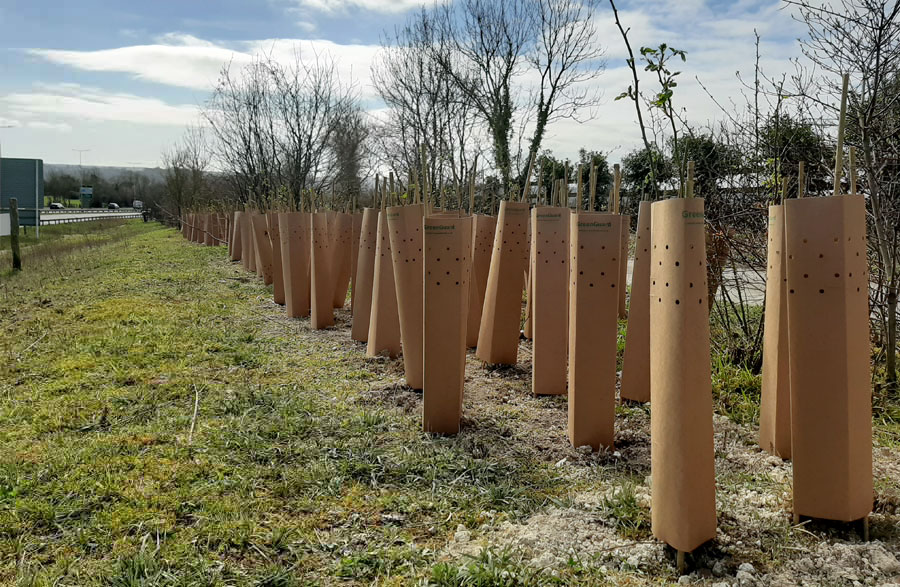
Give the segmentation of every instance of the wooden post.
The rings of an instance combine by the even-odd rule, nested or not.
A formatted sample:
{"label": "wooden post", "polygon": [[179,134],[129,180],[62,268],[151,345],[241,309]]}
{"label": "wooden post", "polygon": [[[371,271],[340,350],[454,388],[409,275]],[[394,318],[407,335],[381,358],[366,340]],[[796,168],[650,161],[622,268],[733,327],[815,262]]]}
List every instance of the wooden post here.
{"label": "wooden post", "polygon": [[579,164],[577,170],[578,177],[577,178],[577,195],[576,210],[580,210],[582,205],[583,191],[582,166],[583,165]]}
{"label": "wooden post", "polygon": [[589,206],[588,210],[593,212],[595,208],[596,192],[597,173],[597,169],[596,165],[592,163],[591,168],[590,176],[589,197]]}
{"label": "wooden post", "polygon": [[21,261],[19,239],[19,220],[17,202],[17,198],[10,198],[10,239],[12,254],[12,264],[13,270],[21,271]]}
{"label": "wooden post", "polygon": [[843,171],[843,146],[845,127],[845,123],[847,99],[849,78],[849,74],[845,73],[843,76],[842,91],[836,150],[835,159],[835,166],[833,190],[834,195],[841,195],[841,179]]}
{"label": "wooden post", "polygon": [[695,162],[692,160],[688,162],[688,170],[686,190],[685,197],[690,198],[694,198],[694,182]]}
{"label": "wooden post", "polygon": [[536,155],[532,154],[529,164],[528,170],[523,189],[521,201],[529,201],[527,198],[530,193],[530,183],[533,172],[533,168],[534,164],[535,156]]}
{"label": "wooden post", "polygon": [[852,146],[851,145],[849,154],[850,174],[850,194],[855,195],[857,194],[857,179],[856,156],[856,147]]}
{"label": "wooden post", "polygon": [[475,192],[477,172],[477,163],[478,157],[476,153],[470,178],[469,195],[469,214],[474,216],[475,212],[474,208],[475,202]]}
{"label": "wooden post", "polygon": [[614,164],[614,181],[613,198],[610,204],[610,212],[614,214],[619,214],[619,203],[618,205],[621,182],[621,171],[620,164]]}
{"label": "wooden post", "polygon": [[798,165],[798,179],[797,177],[798,185],[798,198],[804,197],[805,193],[805,161],[800,161]]}

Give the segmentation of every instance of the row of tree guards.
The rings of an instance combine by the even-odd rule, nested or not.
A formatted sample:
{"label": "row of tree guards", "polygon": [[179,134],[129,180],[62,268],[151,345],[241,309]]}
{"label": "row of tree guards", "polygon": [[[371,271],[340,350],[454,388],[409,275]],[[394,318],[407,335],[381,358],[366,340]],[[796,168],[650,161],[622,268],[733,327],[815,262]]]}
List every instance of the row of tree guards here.
{"label": "row of tree guards", "polygon": [[[230,257],[274,286],[274,298],[293,317],[308,317],[314,330],[329,327],[351,291],[352,339],[366,343],[366,356],[402,356],[407,385],[423,391],[423,429],[429,433],[456,434],[460,428],[467,346],[486,364],[516,364],[521,336],[533,338],[532,387],[534,394],[568,394],[568,435],[573,446],[589,445],[595,450],[614,447],[617,321],[624,313],[630,219],[618,213],[619,170],[606,213],[568,208],[568,186],[560,186],[549,205],[530,206],[527,193],[500,202],[497,217],[432,207],[427,183],[400,206],[385,184],[376,180],[376,206],[359,211],[237,211],[232,214],[190,213],[181,225],[185,238],[207,244],[228,243]],[[860,194],[840,195],[837,180],[833,197],[791,199],[770,208],[765,365],[760,441],[764,449],[794,461],[794,515],[848,521],[866,519],[872,507],[871,404],[868,383],[868,344],[864,204]],[[693,197],[693,166],[681,197],[639,206],[620,398],[651,403],[652,530],[655,536],[677,549],[679,569],[684,567],[684,555],[717,535],[704,199]],[[527,292],[523,319],[522,292]],[[838,178],[842,163],[838,145]]]}

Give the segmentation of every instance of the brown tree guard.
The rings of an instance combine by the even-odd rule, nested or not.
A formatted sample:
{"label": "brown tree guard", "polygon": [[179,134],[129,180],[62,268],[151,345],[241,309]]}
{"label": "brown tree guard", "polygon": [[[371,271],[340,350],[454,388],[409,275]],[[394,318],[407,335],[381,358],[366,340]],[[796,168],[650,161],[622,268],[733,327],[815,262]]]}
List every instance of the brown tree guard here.
{"label": "brown tree guard", "polygon": [[496,224],[496,218],[491,216],[475,215],[472,219],[472,263],[469,287],[469,299],[467,317],[466,344],[470,349],[477,346],[485,293],[491,260],[491,254]]}
{"label": "brown tree guard", "polygon": [[536,207],[531,210],[531,248],[534,253],[534,262],[532,274],[532,294],[534,298],[531,308],[533,317],[532,392],[536,395],[561,395],[567,392],[567,352],[568,330],[567,326],[568,310],[568,269],[570,216],[568,209],[556,207]]}
{"label": "brown tree guard", "polygon": [[278,214],[280,245],[282,260],[285,299],[287,316],[294,318],[309,316],[310,310],[310,214],[301,212],[283,212]]}
{"label": "brown tree guard", "polygon": [[581,212],[570,216],[570,288],[568,314],[568,433],[571,444],[575,447],[589,445],[594,450],[613,447],[615,411],[617,320],[615,308],[621,283],[618,268],[620,263],[618,244],[621,239],[620,215]]}
{"label": "brown tree guard", "polygon": [[252,213],[247,217],[246,221],[248,233],[249,257],[248,266],[251,272],[257,273],[257,256],[256,245],[255,230],[253,224],[253,216],[257,213]]}
{"label": "brown tree guard", "polygon": [[763,350],[761,403],[759,423],[759,444],[762,449],[784,459],[791,459],[791,420],[789,340],[787,316],[787,281],[786,272],[783,205],[774,205],[769,207],[767,270],[766,281]]}
{"label": "brown tree guard", "polygon": [[252,212],[244,212],[241,218],[241,224],[240,228],[241,232],[242,250],[242,264],[245,270],[255,273],[255,251],[253,247],[254,240],[252,222]]}
{"label": "brown tree guard", "polygon": [[[472,236],[472,217],[435,217],[424,218],[424,319],[423,360],[424,364],[423,431],[438,434],[455,434],[459,431],[465,374],[467,304],[469,299]],[[404,356],[408,350],[404,342]]]}
{"label": "brown tree guard", "polygon": [[254,239],[256,250],[257,272],[263,279],[264,285],[269,285],[273,283],[273,271],[272,248],[268,233],[267,219],[264,214],[255,214],[253,218],[254,234]]}
{"label": "brown tree guard", "polygon": [[232,236],[229,245],[230,257],[232,261],[243,261],[243,249],[242,238],[243,234],[241,229],[242,227],[242,218],[245,214],[241,211],[236,211],[233,215],[233,219],[231,227]]}
{"label": "brown tree guard", "polygon": [[526,271],[524,276],[526,301],[522,332],[523,337],[528,340],[533,340],[533,301],[534,297],[533,293],[534,257],[534,247],[531,246],[532,236],[532,223],[529,217],[526,240],[528,244]]}
{"label": "brown tree guard", "polygon": [[189,221],[189,215],[183,213],[180,219],[181,225],[181,233],[183,237],[187,240],[189,240],[189,232],[190,228]]}
{"label": "brown tree guard", "polygon": [[401,344],[400,326],[394,277],[393,264],[391,256],[389,232],[385,210],[381,210],[378,215],[375,258],[370,321],[367,339],[367,356],[374,357],[385,351],[392,359],[400,356]]}
{"label": "brown tree guard", "polygon": [[872,442],[867,252],[866,243],[865,203],[863,196],[844,195],[828,197],[791,199],[784,202],[785,248],[787,255],[787,309],[789,330],[791,415],[791,450],[793,465],[793,502],[795,515],[844,521],[866,518],[873,506]]}
{"label": "brown tree guard", "polygon": [[652,204],[650,317],[651,413],[651,463],[652,485],[651,521],[654,536],[681,552],[689,552],[716,536],[715,476],[708,306],[707,302],[704,209],[704,200],[699,198],[675,198]]}
{"label": "brown tree guard", "polygon": [[357,257],[356,282],[354,289],[358,291],[354,299],[351,332],[351,339],[361,342],[367,342],[371,315],[377,241],[378,219],[378,210],[371,208],[365,208],[362,213],[359,250]]}
{"label": "brown tree guard", "polygon": [[[422,256],[423,244],[423,218],[426,210],[423,204],[389,207],[386,212],[392,258],[402,342],[405,377],[408,386],[414,389],[423,389],[423,260]],[[449,216],[441,213],[442,217]]]}
{"label": "brown tree guard", "polygon": [[492,249],[492,254],[476,353],[479,359],[490,364],[505,364],[514,365],[517,361],[518,345],[522,307],[523,278],[528,258],[526,239],[529,219],[529,204],[521,202],[511,202],[502,200],[500,206]]}
{"label": "brown tree guard", "polygon": [[279,231],[278,212],[268,212],[266,216],[270,243],[272,250],[273,292],[273,300],[276,304],[285,305],[285,291],[284,272],[281,248],[281,240]]}
{"label": "brown tree guard", "polygon": [[203,244],[206,246],[212,246],[217,243],[213,239],[213,232],[215,220],[214,215],[210,213],[203,214],[203,228],[204,232],[203,239]]}
{"label": "brown tree guard", "polygon": [[352,229],[350,248],[351,252],[350,271],[351,317],[355,309],[355,303],[357,290],[356,281],[358,262],[358,257],[361,231],[362,227],[362,212],[355,212],[352,214],[351,231]]}
{"label": "brown tree guard", "polygon": [[332,252],[333,242],[331,241],[329,227],[330,221],[329,216],[331,212],[317,212],[312,214],[311,230],[310,267],[310,294],[311,298],[310,321],[312,329],[324,329],[334,324],[333,290],[334,282],[332,275],[332,262],[334,258]]}
{"label": "brown tree guard", "polygon": [[631,291],[621,381],[620,398],[640,402],[650,402],[650,280],[651,212],[651,202],[643,201],[639,205],[638,222],[635,241],[635,257],[632,270]]}
{"label": "brown tree guard", "polygon": [[352,225],[352,215],[340,212],[332,213],[332,222],[330,226],[330,237],[332,244],[332,254],[334,255],[332,265],[335,269],[334,276],[335,282],[333,292],[333,302],[334,308],[344,308],[350,284],[351,272],[350,265],[351,261]]}
{"label": "brown tree guard", "polygon": [[[631,219],[630,215],[617,215],[621,224],[620,236],[621,242],[621,249],[618,257],[620,260],[618,283],[625,284],[627,277],[627,267],[629,248],[630,225]],[[627,319],[626,296],[626,288],[623,284],[618,290],[618,298],[617,302],[618,312],[618,319]]]}

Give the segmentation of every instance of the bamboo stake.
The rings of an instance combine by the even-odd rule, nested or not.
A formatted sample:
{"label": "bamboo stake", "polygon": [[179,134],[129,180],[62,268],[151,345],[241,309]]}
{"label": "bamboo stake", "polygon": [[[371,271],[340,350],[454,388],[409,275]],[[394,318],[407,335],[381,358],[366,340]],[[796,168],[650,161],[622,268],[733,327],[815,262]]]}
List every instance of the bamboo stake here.
{"label": "bamboo stake", "polygon": [[785,176],[782,179],[782,204],[788,197],[789,177]]}
{"label": "bamboo stake", "polygon": [[835,166],[833,190],[833,195],[839,195],[841,192],[841,181],[843,170],[843,146],[845,127],[845,123],[847,99],[849,78],[849,74],[845,73],[843,76],[842,87],[842,93],[839,119],[835,160]]}
{"label": "bamboo stake", "polygon": [[614,214],[619,214],[619,206],[621,182],[621,171],[620,164],[614,164],[614,195],[612,203],[613,204],[610,208],[610,212]]}
{"label": "bamboo stake", "polygon": [[474,209],[475,201],[475,190],[477,174],[477,169],[478,155],[476,154],[471,173],[470,180],[469,207],[469,213],[473,216],[475,213]]}
{"label": "bamboo stake", "polygon": [[539,168],[539,173],[537,181],[537,190],[535,202],[535,206],[541,206],[543,199],[543,188],[542,184],[543,176],[543,161],[541,161]]}
{"label": "bamboo stake", "polygon": [[378,208],[377,200],[378,196],[379,188],[379,179],[380,179],[378,174],[376,174],[375,179],[375,190],[373,198],[373,208]]}
{"label": "bamboo stake", "polygon": [[530,185],[535,159],[535,154],[531,154],[528,170],[521,197],[521,201],[527,201],[526,198],[530,191]]}
{"label": "bamboo stake", "polygon": [[[389,188],[392,198],[395,193],[395,190],[394,175],[393,171],[389,171]],[[384,181],[382,183],[382,190],[384,191],[385,190]]]}
{"label": "bamboo stake", "polygon": [[695,165],[694,161],[688,161],[688,172],[686,190],[686,198],[694,198],[694,177]]}
{"label": "bamboo stake", "polygon": [[856,156],[856,147],[851,145],[849,152],[850,176],[850,194],[855,195],[857,194],[857,179]]}
{"label": "bamboo stake", "polygon": [[582,170],[582,166],[580,163],[577,170],[577,198],[576,209],[580,210],[582,206],[583,196],[583,185]]}
{"label": "bamboo stake", "polygon": [[798,165],[798,175],[797,179],[798,183],[798,198],[803,198],[805,194],[805,161],[800,161]]}
{"label": "bamboo stake", "polygon": [[596,196],[596,191],[597,169],[596,165],[592,161],[590,175],[589,198],[589,206],[588,210],[593,212],[594,211]]}

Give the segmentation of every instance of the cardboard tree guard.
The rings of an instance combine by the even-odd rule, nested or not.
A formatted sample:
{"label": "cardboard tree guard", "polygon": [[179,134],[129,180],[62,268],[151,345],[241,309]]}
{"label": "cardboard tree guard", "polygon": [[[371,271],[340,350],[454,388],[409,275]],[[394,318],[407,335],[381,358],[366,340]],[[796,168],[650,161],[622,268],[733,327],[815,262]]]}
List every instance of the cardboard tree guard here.
{"label": "cardboard tree guard", "polygon": [[620,394],[622,399],[643,402],[650,402],[650,329],[651,217],[651,201],[642,201],[639,205],[638,222],[635,241],[635,257],[633,265],[630,301],[626,334]]}
{"label": "cardboard tree guard", "polygon": [[868,289],[865,207],[863,195],[836,196],[785,200],[784,206],[790,363],[791,425],[791,450],[793,465],[793,494],[794,514],[843,521],[857,520],[869,514],[873,506],[872,444]]}
{"label": "cardboard tree guard", "polygon": [[350,249],[351,249],[350,271],[351,317],[355,309],[355,304],[357,289],[356,280],[358,265],[358,258],[360,238],[362,226],[362,213],[352,213],[352,229]]}
{"label": "cardboard tree guard", "polygon": [[532,392],[536,395],[561,395],[567,392],[568,292],[569,263],[569,236],[571,215],[568,209],[557,207],[536,207],[531,210],[531,249],[534,254],[534,263],[531,274],[533,300],[531,307],[533,320]]}
{"label": "cardboard tree guard", "polygon": [[[241,245],[242,249],[241,256],[241,260],[243,268],[248,271],[255,272],[255,252],[252,247],[253,238],[252,233],[252,213],[248,212],[244,212],[239,220],[240,223],[238,228],[241,233]],[[254,265],[251,269],[251,262],[253,261]]]}
{"label": "cardboard tree guard", "polygon": [[269,285],[273,283],[273,275],[272,248],[268,233],[267,219],[264,214],[254,214],[253,218],[254,236],[256,251],[257,272],[263,279],[265,285]]}
{"label": "cardboard tree guard", "polygon": [[787,317],[787,284],[783,205],[769,206],[767,270],[766,279],[763,349],[761,405],[759,423],[759,441],[761,448],[774,455],[788,460],[791,456],[791,424],[789,339]]}
{"label": "cardboard tree guard", "polygon": [[423,389],[423,262],[422,257],[424,204],[390,207],[385,210],[389,232],[402,344],[405,376],[408,386],[414,389]]}
{"label": "cardboard tree guard", "polygon": [[477,215],[472,217],[472,240],[471,273],[469,283],[469,299],[467,317],[466,346],[473,349],[477,346],[485,293],[490,266],[493,241],[496,227],[496,218],[489,216]]}
{"label": "cardboard tree guard", "polygon": [[627,278],[627,266],[629,247],[630,226],[631,220],[630,215],[619,215],[619,219],[622,225],[621,230],[621,251],[619,257],[621,262],[619,269],[619,283],[624,284],[619,288],[618,309],[618,319],[626,319],[627,315],[626,300],[626,293],[627,287],[624,286]]}
{"label": "cardboard tree guard", "polygon": [[203,214],[203,244],[206,246],[211,246],[215,244],[212,231],[214,227],[214,219],[213,214],[209,213]]}
{"label": "cardboard tree guard", "polygon": [[488,364],[515,364],[517,360],[518,344],[522,312],[523,279],[528,257],[526,237],[529,218],[528,203],[514,202],[503,200],[500,204],[480,328],[476,356]]}
{"label": "cardboard tree guard", "polygon": [[[423,428],[426,432],[441,434],[455,434],[459,431],[465,374],[467,304],[469,297],[472,239],[472,217],[426,217],[424,221],[424,325],[423,358],[424,367]],[[404,341],[404,356],[407,350]]]}
{"label": "cardboard tree guard", "polygon": [[246,233],[246,240],[248,263],[248,270],[254,273],[257,273],[257,257],[255,231],[252,218],[256,213],[246,214],[245,223],[247,232]]}
{"label": "cardboard tree guard", "polygon": [[367,356],[374,357],[386,351],[391,358],[399,357],[401,348],[401,335],[392,259],[386,212],[383,210],[378,213],[378,219],[371,310],[369,329],[367,337]]}
{"label": "cardboard tree guard", "polygon": [[701,198],[675,198],[652,204],[650,317],[651,447],[652,493],[651,518],[653,535],[680,551],[689,552],[716,536],[716,513],[709,328],[706,281],[704,202]]}
{"label": "cardboard tree guard", "polygon": [[284,289],[287,317],[304,317],[309,315],[310,307],[310,280],[309,276],[310,258],[310,214],[301,212],[278,213],[280,244],[282,258]]}
{"label": "cardboard tree guard", "polygon": [[526,301],[524,315],[522,334],[526,339],[533,340],[533,298],[534,248],[532,245],[532,223],[529,219],[527,234],[528,249],[527,256],[526,271],[524,276]]}
{"label": "cardboard tree guard", "polygon": [[333,295],[333,302],[334,308],[344,308],[350,283],[351,273],[350,265],[351,261],[352,226],[352,215],[345,213],[334,213],[331,218],[330,233],[334,258],[332,265],[335,272],[333,276],[335,279]]}
{"label": "cardboard tree guard", "polygon": [[615,399],[617,368],[616,352],[617,344],[617,302],[622,285],[620,281],[621,233],[623,226],[618,215],[599,213],[580,212],[570,217],[570,287],[568,313],[568,433],[571,444],[576,447],[588,445],[594,450],[614,447]]}
{"label": "cardboard tree guard", "polygon": [[266,216],[270,243],[272,250],[273,292],[273,299],[276,304],[285,305],[284,273],[281,250],[278,216],[278,212],[268,212]]}
{"label": "cardboard tree guard", "polygon": [[365,343],[368,339],[368,335],[371,313],[376,253],[378,224],[378,211],[372,208],[365,208],[362,214],[359,248],[357,256],[356,283],[353,289],[358,291],[354,299],[351,332],[351,339]]}
{"label": "cardboard tree guard", "polygon": [[241,211],[235,211],[233,217],[231,237],[229,244],[230,257],[232,261],[243,261],[242,255],[243,251],[242,236],[243,236],[242,225],[242,220],[245,213]]}
{"label": "cardboard tree guard", "polygon": [[322,329],[334,324],[333,292],[334,282],[331,263],[334,258],[332,251],[332,243],[329,232],[329,212],[317,212],[312,214],[311,231],[310,266],[310,319],[311,327],[315,329]]}

